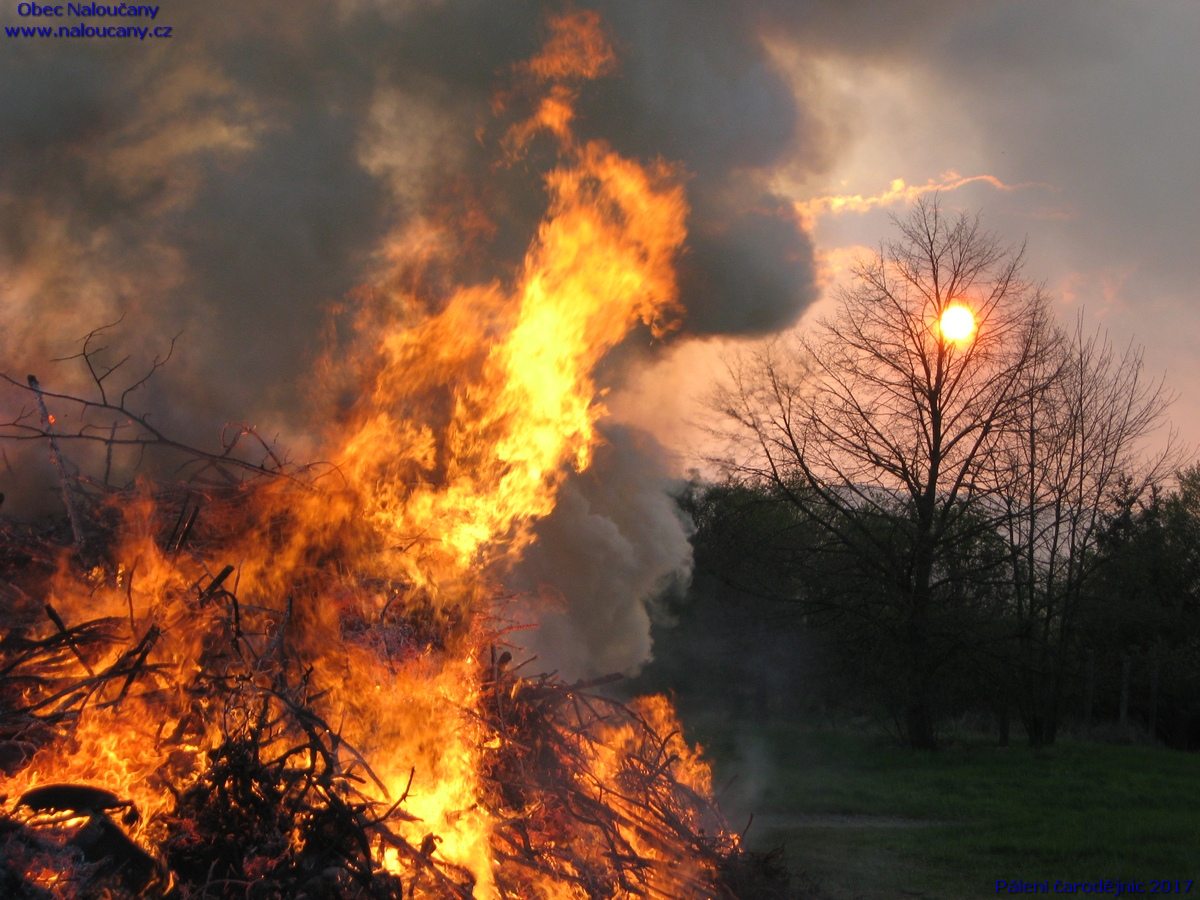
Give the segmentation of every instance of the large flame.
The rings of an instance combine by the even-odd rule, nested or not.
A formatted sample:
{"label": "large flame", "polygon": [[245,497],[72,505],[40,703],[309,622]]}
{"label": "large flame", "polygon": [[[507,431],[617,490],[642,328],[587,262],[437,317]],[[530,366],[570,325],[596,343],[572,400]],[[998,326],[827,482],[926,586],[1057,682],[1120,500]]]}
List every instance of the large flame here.
{"label": "large flame", "polygon": [[[380,335],[379,362],[370,397],[337,460],[365,501],[365,516],[407,550],[396,562],[420,582],[443,581],[448,573],[471,570],[489,550],[513,555],[528,538],[523,526],[550,511],[566,463],[582,469],[590,460],[596,420],[602,413],[591,374],[598,362],[639,320],[657,328],[675,300],[672,260],[684,237],[685,204],[680,189],[669,182],[663,167],[644,168],[593,141],[572,152],[572,164],[549,174],[550,210],[527,256],[519,284],[510,293],[495,285],[458,291],[439,314]],[[410,412],[432,394],[441,392],[450,411],[439,431]]]}
{"label": "large flame", "polygon": [[[529,539],[528,524],[550,512],[567,465],[582,469],[591,459],[596,419],[602,414],[592,374],[598,362],[640,321],[659,330],[677,299],[673,261],[685,237],[686,201],[666,165],[643,167],[594,140],[577,146],[566,129],[569,95],[558,88],[557,79],[599,73],[612,57],[591,13],[555,19],[547,47],[528,67],[556,84],[532,118],[509,133],[526,141],[544,127],[561,143],[566,161],[546,177],[549,209],[525,258],[519,282],[508,290],[499,285],[461,289],[434,316],[400,323],[380,335],[370,394],[336,459],[361,501],[361,513],[398,553],[388,554],[391,569],[437,593],[438,604],[470,604],[472,575],[496,556],[513,557]],[[490,883],[487,821],[470,811],[478,790],[481,737],[445,711],[472,708],[474,684],[468,667],[456,661],[397,678],[381,673],[368,694],[377,713],[372,729],[380,744],[376,768],[397,795],[415,765],[425,783],[415,785],[413,810],[443,838],[441,853],[473,870],[480,886]],[[436,426],[419,415],[434,394],[449,408],[444,421]],[[425,683],[430,702],[414,702],[410,684]],[[408,665],[430,667],[426,659]]]}
{"label": "large flame", "polygon": [[[600,141],[578,141],[571,132],[573,81],[605,73],[615,60],[594,13],[573,13],[552,20],[546,48],[517,71],[544,91],[531,116],[509,130],[503,143],[510,156],[538,134],[550,135],[561,161],[544,179],[549,206],[513,283],[462,287],[434,307],[417,296],[386,295],[359,324],[368,341],[355,348],[359,398],[328,449],[340,486],[302,492],[285,485],[257,491],[241,519],[220,524],[221,544],[206,549],[205,557],[234,567],[240,603],[275,610],[310,666],[325,720],[362,753],[378,779],[363,790],[386,805],[404,798],[400,832],[410,843],[472,873],[477,897],[495,895],[494,823],[480,802],[487,752],[503,737],[476,712],[484,685],[481,634],[488,620],[486,569],[516,558],[531,539],[530,524],[551,511],[564,474],[589,465],[603,408],[596,383],[596,365],[640,323],[656,334],[669,327],[677,306],[674,261],[685,239],[686,203],[672,168],[625,159]],[[0,793],[14,798],[40,783],[77,782],[102,786],[135,803],[142,817],[133,835],[152,844],[154,821],[173,804],[162,774],[187,772],[218,738],[202,697],[186,695],[200,659],[222,638],[195,603],[197,585],[214,584],[216,572],[187,554],[172,553],[155,540],[156,507],[150,502],[125,508],[117,576],[82,581],[63,566],[49,601],[64,619],[104,618],[143,642],[164,688],[82,705],[69,742],[46,744],[20,772],[0,784]],[[581,751],[584,777],[618,778],[637,731],[618,725]],[[389,640],[397,605],[440,622],[437,640]],[[670,757],[685,769],[688,788],[707,794],[706,767],[684,746]],[[631,804],[621,832],[648,859],[665,853],[646,838]],[[648,701],[638,712],[669,732],[677,729],[668,706]],[[379,575],[376,591],[339,574],[340,565]],[[579,896],[582,889],[549,882],[532,890],[545,896]],[[87,661],[97,672],[118,662],[112,656]],[[391,849],[385,861],[396,868],[405,862]],[[296,600],[279,614],[280,597]]]}

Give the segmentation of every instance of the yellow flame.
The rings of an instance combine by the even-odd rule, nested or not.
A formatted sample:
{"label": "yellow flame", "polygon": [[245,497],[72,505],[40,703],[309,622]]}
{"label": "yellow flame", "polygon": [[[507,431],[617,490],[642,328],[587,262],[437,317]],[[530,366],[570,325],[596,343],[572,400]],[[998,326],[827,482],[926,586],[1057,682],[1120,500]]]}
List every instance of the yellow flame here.
{"label": "yellow flame", "polygon": [[[641,166],[594,140],[571,150],[570,164],[552,171],[545,181],[551,199],[548,212],[526,257],[519,282],[509,292],[496,285],[464,289],[453,295],[440,312],[381,335],[370,400],[338,456],[338,463],[365,501],[364,515],[407,550],[396,562],[412,580],[430,585],[485,561],[487,551],[515,555],[528,540],[527,524],[550,511],[567,465],[583,469],[590,460],[596,421],[603,413],[591,373],[602,357],[641,321],[657,333],[668,327],[677,300],[673,261],[685,238],[686,203],[669,166]],[[433,393],[444,422],[421,421]]]}
{"label": "yellow flame", "polygon": [[[536,133],[550,134],[559,144],[563,162],[545,177],[549,208],[512,282],[462,287],[437,304],[398,292],[364,311],[358,326],[364,341],[353,364],[361,397],[328,452],[347,489],[298,495],[284,486],[259,490],[242,520],[212,524],[223,542],[214,551],[236,564],[239,601],[276,611],[288,596],[288,637],[303,654],[323,692],[320,711],[346,741],[361,750],[385,788],[362,788],[389,805],[407,791],[400,833],[415,847],[429,842],[429,853],[471,871],[479,898],[495,895],[490,823],[479,801],[484,754],[498,745],[477,718],[482,668],[475,659],[484,567],[515,558],[531,539],[529,525],[552,510],[565,473],[589,465],[603,408],[594,370],[606,354],[640,324],[657,336],[670,327],[678,309],[674,262],[684,242],[687,208],[676,172],[665,163],[639,164],[598,141],[578,142],[570,132],[573,94],[561,82],[608,72],[614,59],[593,12],[552,19],[548,46],[525,67],[547,91],[530,118],[509,131],[504,142],[511,153]],[[0,779],[0,793],[15,797],[34,785],[62,781],[96,784],[136,803],[143,817],[134,837],[174,800],[165,786],[201,769],[196,761],[220,739],[219,728],[186,692],[203,653],[230,640],[213,614],[195,604],[196,586],[210,583],[214,574],[190,554],[167,554],[155,539],[163,531],[153,502],[125,508],[124,542],[112,552],[121,565],[112,584],[90,584],[62,569],[51,598],[74,621],[105,616],[140,635],[158,629],[152,658],[171,690],[134,693],[117,703],[92,703],[80,714],[70,746],[48,745],[13,777]],[[385,615],[393,602],[426,603],[449,621],[439,646],[388,646]],[[408,586],[407,601],[383,590],[374,596],[321,561],[331,557]],[[623,747],[639,737],[626,727],[599,741],[591,762],[606,777],[619,778]],[[691,790],[708,793],[707,768],[677,737],[671,748]],[[627,839],[651,860],[671,855],[641,835],[631,806]],[[640,714],[674,733],[678,727],[665,700],[646,701]],[[350,620],[373,623],[363,634],[346,632]],[[573,894],[548,883],[544,896]],[[403,260],[407,249],[393,246],[386,256]],[[165,739],[188,723],[187,739]],[[392,851],[383,855],[392,868],[403,863]],[[670,860],[681,872],[696,861]]]}

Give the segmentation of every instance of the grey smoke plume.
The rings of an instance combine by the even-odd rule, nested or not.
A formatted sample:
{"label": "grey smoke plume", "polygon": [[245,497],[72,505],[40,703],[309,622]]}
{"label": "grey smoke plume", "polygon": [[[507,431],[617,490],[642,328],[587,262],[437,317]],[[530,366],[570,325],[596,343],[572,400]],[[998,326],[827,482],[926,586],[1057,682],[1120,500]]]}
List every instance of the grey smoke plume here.
{"label": "grey smoke plume", "polygon": [[[543,4],[481,0],[403,2],[283,0],[163,5],[156,22],[175,29],[169,42],[6,40],[0,71],[0,370],[20,379],[32,371],[50,388],[86,393],[89,384],[77,362],[49,362],[77,351],[83,334],[124,316],[110,340],[112,360],[132,353],[126,371],[137,376],[182,331],[175,357],[133,400],[165,430],[204,446],[226,420],[245,421],[304,448],[306,389],[326,310],[356,287],[384,276],[388,241],[430,219],[452,219],[467,235],[451,258],[409,275],[435,300],[450,284],[511,275],[543,209],[536,159],[497,169],[492,99],[517,61],[532,55],[543,37]],[[583,137],[604,137],[624,154],[679,162],[690,194],[690,242],[681,266],[685,334],[767,333],[795,320],[815,294],[810,240],[766,179],[782,158],[819,170],[832,153],[830,139],[796,100],[764,50],[759,31],[772,4],[677,1],[605,0],[597,2],[621,59],[618,74],[584,89],[577,124]],[[634,668],[649,656],[647,602],[689,568],[686,529],[664,492],[661,461],[637,436],[612,428],[593,470],[571,480],[516,581],[557,592],[567,605],[545,625],[539,644],[573,647],[568,664],[580,671]],[[43,449],[9,450],[0,483],[18,513],[55,503]],[[2,395],[0,413],[11,418],[16,399]],[[9,6],[2,24],[25,24]]]}
{"label": "grey smoke plume", "polygon": [[607,428],[591,468],[570,478],[561,490],[554,512],[535,527],[539,536],[510,580],[512,587],[543,600],[535,610],[539,628],[525,648],[539,656],[539,667],[557,670],[572,678],[636,671],[650,658],[650,622],[654,602],[667,591],[684,587],[691,574],[690,525],[668,493],[670,484],[660,450],[646,434],[614,426]]}

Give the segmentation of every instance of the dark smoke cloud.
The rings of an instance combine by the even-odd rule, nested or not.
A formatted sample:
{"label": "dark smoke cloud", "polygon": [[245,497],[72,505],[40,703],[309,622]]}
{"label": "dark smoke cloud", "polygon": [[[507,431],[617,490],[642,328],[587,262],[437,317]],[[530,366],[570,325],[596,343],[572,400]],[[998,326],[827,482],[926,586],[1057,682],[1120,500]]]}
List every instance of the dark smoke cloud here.
{"label": "dark smoke cloud", "polygon": [[[79,326],[100,324],[111,311],[141,311],[140,330],[168,333],[187,324],[194,355],[223,357],[214,369],[238,372],[240,385],[220,376],[200,404],[208,414],[251,415],[280,408],[285,390],[311,359],[320,310],[364,278],[365,260],[386,228],[437,200],[479,203],[496,221],[488,262],[466,260],[463,276],[489,277],[518,261],[542,207],[535,172],[495,170],[495,147],[475,141],[476,129],[489,127],[489,102],[516,62],[538,47],[545,11],[539,4],[482,2],[385,4],[266,3],[253,5],[216,2],[200,8],[163,7],[177,36],[169,46],[102,46],[97,42],[8,42],[0,85],[4,257],[9,271],[29,267],[40,248],[61,242],[42,269],[87,255],[94,257],[87,285],[72,281],[42,288],[36,301],[41,316],[76,312]],[[622,57],[620,72],[584,92],[580,130],[610,140],[624,153],[677,160],[689,174],[694,240],[683,275],[689,328],[700,333],[761,332],[794,320],[812,294],[809,242],[764,185],[765,173],[787,153],[824,160],[829,151],[763,53],[754,21],[729,3],[599,3]],[[407,182],[400,185],[386,166],[363,165],[370,139],[398,142],[392,155],[408,158]],[[403,106],[411,120],[380,133],[389,104]],[[169,254],[159,279],[145,273],[148,252]],[[119,274],[129,286],[124,294],[113,288]],[[426,145],[429,131],[438,133],[438,147]],[[175,389],[197,383],[190,373]]]}
{"label": "dark smoke cloud", "polygon": [[[215,2],[162,5],[157,23],[173,26],[175,38],[160,42],[6,40],[0,74],[0,370],[21,379],[30,370],[51,388],[83,392],[89,387],[77,363],[48,361],[75,352],[87,331],[125,316],[110,338],[112,359],[131,353],[127,371],[136,376],[182,331],[174,359],[134,398],[166,431],[205,446],[225,420],[246,421],[303,448],[309,379],[326,309],[360,284],[387,280],[387,244],[429,220],[450,219],[467,234],[459,246],[410,277],[436,298],[453,283],[509,276],[518,265],[543,209],[538,153],[497,167],[496,140],[519,108],[496,120],[491,101],[545,37],[545,6],[529,2],[351,2]],[[836,150],[820,121],[797,102],[759,40],[773,5],[684,0],[603,0],[597,4],[620,56],[618,73],[582,90],[578,126],[581,136],[605,138],[624,154],[677,162],[690,194],[690,240],[681,268],[685,332],[704,335],[765,333],[794,321],[814,296],[811,244],[768,178],[781,161],[817,172]],[[592,472],[572,479],[517,581],[535,587],[553,586],[568,605],[543,631],[578,651],[562,664],[581,671],[634,668],[648,656],[647,602],[689,567],[686,531],[664,491],[661,460],[634,436],[614,429]],[[56,503],[42,447],[29,454],[10,451],[0,484],[18,510]],[[2,24],[23,24],[9,5]],[[3,396],[0,411],[11,416],[14,398]]]}
{"label": "dark smoke cloud", "polygon": [[[578,129],[582,136],[606,139],[623,153],[642,159],[661,157],[680,164],[685,174],[691,206],[689,251],[680,273],[687,331],[697,334],[762,334],[793,323],[814,296],[811,245],[784,199],[771,193],[767,178],[784,158],[816,170],[828,164],[833,151],[824,125],[797,103],[787,82],[771,63],[759,35],[760,18],[726,2],[605,0],[592,4],[602,15],[621,59],[617,74],[588,86],[580,98]],[[497,75],[534,50],[544,9],[532,4],[459,3],[448,7],[428,7],[411,16],[396,70],[403,78],[434,79],[469,120],[478,119],[497,83]],[[540,197],[524,182],[515,187],[493,179],[491,200],[499,202],[501,245],[493,248],[493,260],[518,258],[541,210]],[[490,160],[490,149],[477,149],[471,164],[482,169]]]}
{"label": "dark smoke cloud", "polygon": [[608,2],[599,5],[615,32],[624,63],[619,77],[600,83],[584,97],[585,124],[613,142],[622,151],[641,157],[658,155],[681,162],[693,176],[688,183],[692,214],[689,224],[690,250],[681,270],[681,286],[687,310],[685,326],[696,334],[764,334],[792,324],[815,295],[811,246],[784,199],[771,193],[767,177],[784,159],[797,160],[811,170],[827,166],[832,151],[822,123],[797,104],[791,88],[766,55],[759,31],[763,21],[750,4],[681,1],[654,3]]}

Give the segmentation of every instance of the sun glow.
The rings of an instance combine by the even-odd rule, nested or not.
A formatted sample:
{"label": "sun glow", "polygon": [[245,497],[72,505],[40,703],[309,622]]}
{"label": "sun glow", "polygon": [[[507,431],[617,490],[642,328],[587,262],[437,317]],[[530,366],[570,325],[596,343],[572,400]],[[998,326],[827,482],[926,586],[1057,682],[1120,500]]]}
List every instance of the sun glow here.
{"label": "sun glow", "polygon": [[966,342],[974,335],[976,328],[975,316],[970,309],[964,305],[955,303],[945,308],[940,316],[939,323],[940,332],[943,337],[954,342]]}

